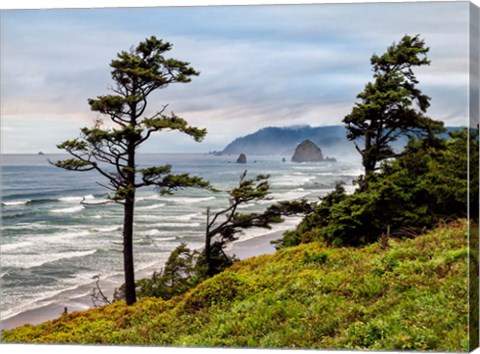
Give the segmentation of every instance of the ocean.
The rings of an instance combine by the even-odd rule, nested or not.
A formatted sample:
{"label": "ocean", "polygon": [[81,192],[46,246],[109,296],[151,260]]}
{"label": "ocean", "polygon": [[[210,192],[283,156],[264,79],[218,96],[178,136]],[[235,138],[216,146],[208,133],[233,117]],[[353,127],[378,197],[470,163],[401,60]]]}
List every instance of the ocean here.
{"label": "ocean", "polygon": [[[98,173],[65,171],[50,165],[47,160],[55,160],[67,157],[60,155],[1,155],[1,222],[0,255],[1,306],[0,318],[4,320],[23,312],[55,303],[74,304],[76,298],[88,295],[94,286],[94,276],[99,275],[102,288],[107,289],[107,296],[111,297],[113,289],[123,284],[122,227],[123,206],[108,202],[108,192],[96,182],[105,182]],[[282,156],[249,156],[247,164],[235,164],[236,156],[217,156],[197,154],[142,154],[136,160],[141,167],[172,164],[174,173],[188,173],[202,177],[222,192],[217,193],[196,189],[177,190],[174,195],[162,196],[154,189],[139,189],[137,193],[134,228],[134,250],[136,277],[141,278],[161,269],[171,251],[183,241],[193,248],[202,248],[206,218],[206,209],[219,210],[228,206],[227,190],[236,186],[243,171],[248,170],[247,178],[269,173],[272,200],[244,206],[242,211],[259,211],[276,201],[303,198],[315,201],[333,189],[337,182],[345,183],[347,189],[353,190],[352,180],[361,173],[359,161],[351,159],[320,163],[300,163],[282,162]],[[292,229],[299,221],[300,217],[290,217],[283,223],[274,226],[273,231]],[[253,229],[239,235],[241,240],[265,234],[266,229]]]}

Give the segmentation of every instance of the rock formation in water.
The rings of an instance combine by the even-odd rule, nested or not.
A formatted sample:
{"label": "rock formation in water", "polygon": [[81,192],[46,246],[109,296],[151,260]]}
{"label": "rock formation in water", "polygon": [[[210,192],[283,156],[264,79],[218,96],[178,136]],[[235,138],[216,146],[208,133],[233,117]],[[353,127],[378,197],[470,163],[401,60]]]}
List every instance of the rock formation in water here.
{"label": "rock formation in water", "polygon": [[247,161],[246,155],[243,153],[241,153],[238,158],[236,162],[237,163],[245,164]]}
{"label": "rock formation in water", "polygon": [[291,160],[294,162],[318,162],[325,161],[321,150],[316,144],[311,141],[307,139],[305,140],[297,146]]}

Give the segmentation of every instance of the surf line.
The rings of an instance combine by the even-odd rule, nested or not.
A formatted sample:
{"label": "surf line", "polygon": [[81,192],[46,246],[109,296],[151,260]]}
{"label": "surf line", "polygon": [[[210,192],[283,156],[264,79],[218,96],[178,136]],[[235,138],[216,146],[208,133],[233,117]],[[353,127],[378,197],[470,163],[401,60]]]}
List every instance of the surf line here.
{"label": "surf line", "polygon": [[85,202],[86,198],[84,195],[82,199],[80,202],[80,204],[85,205],[101,205],[111,203],[115,201],[107,200],[103,201],[94,203],[91,203]]}

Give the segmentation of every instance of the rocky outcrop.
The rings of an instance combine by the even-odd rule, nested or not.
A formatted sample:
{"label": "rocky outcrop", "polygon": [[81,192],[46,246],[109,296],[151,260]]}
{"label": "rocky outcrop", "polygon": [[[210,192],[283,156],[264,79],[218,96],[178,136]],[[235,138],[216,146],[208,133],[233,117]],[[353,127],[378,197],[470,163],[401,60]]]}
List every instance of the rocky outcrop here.
{"label": "rocky outcrop", "polygon": [[243,153],[241,153],[238,158],[236,162],[237,163],[245,164],[247,161],[246,155]]}
{"label": "rocky outcrop", "polygon": [[305,140],[297,146],[291,160],[294,162],[320,162],[325,160],[322,153],[321,149],[317,145],[311,141],[307,139]]}

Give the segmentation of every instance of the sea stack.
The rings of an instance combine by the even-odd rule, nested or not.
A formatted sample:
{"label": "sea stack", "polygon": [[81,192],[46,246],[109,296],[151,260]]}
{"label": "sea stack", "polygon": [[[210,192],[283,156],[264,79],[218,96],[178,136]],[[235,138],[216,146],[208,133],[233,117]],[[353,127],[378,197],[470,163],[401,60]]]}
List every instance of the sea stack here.
{"label": "sea stack", "polygon": [[297,146],[291,160],[294,162],[318,162],[325,161],[321,150],[316,144],[311,141],[307,139],[305,140]]}
{"label": "sea stack", "polygon": [[236,163],[245,164],[247,161],[246,155],[243,153],[241,153],[238,158],[236,162]]}

